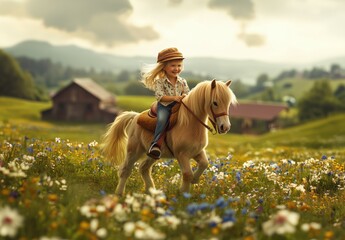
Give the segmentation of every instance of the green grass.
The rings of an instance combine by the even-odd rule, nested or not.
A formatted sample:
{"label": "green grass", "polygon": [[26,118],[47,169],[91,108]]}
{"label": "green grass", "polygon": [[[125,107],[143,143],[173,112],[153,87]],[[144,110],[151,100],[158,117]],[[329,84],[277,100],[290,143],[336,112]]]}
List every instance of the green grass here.
{"label": "green grass", "polygon": [[[273,89],[275,96],[281,96],[279,97],[288,96],[292,96],[296,98],[296,99],[300,99],[307,92],[311,89],[314,84],[316,80],[307,79],[301,78],[289,78],[276,82],[273,88]],[[335,91],[339,85],[343,84],[344,86],[345,84],[345,79],[340,79],[336,80],[329,80],[331,86],[333,91]],[[254,99],[259,97],[262,93],[263,92],[259,92],[259,93],[254,94],[247,97],[247,99]],[[283,87],[287,84],[291,84],[291,87]]]}
{"label": "green grass", "polygon": [[156,100],[154,97],[150,96],[118,96],[117,99],[117,103],[120,108],[125,110],[128,111],[132,111],[141,112],[145,110],[150,108],[151,104]]}

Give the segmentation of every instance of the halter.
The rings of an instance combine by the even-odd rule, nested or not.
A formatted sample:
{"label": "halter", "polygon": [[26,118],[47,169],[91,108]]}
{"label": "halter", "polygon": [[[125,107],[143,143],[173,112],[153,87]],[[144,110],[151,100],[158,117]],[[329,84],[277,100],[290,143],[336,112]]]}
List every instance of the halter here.
{"label": "halter", "polygon": [[[213,119],[212,120],[209,116],[208,118],[211,123],[212,123],[213,129],[206,124],[196,116],[194,112],[181,100],[181,104],[197,119],[199,123],[200,123],[206,128],[214,135],[218,133],[218,131],[216,125],[216,119],[221,116],[229,116],[229,114],[228,112],[214,113],[211,103],[210,108],[212,115]],[[212,94],[214,87],[212,87],[211,90],[211,97],[212,95]]]}

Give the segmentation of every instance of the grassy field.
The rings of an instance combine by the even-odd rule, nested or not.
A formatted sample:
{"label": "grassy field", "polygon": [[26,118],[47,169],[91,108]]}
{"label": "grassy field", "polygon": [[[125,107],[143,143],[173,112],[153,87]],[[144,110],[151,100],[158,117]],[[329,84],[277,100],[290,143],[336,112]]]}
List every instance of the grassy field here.
{"label": "grassy field", "polygon": [[[137,164],[128,182],[126,195],[122,197],[113,196],[117,181],[116,168],[108,164],[100,152],[99,141],[106,128],[105,124],[93,124],[50,122],[40,120],[40,111],[50,107],[50,103],[39,103],[0,97],[0,239],[184,239],[241,239],[245,240],[270,239],[344,239],[345,213],[344,201],[345,197],[345,130],[343,126],[345,115],[337,115],[295,127],[259,136],[243,136],[230,133],[225,135],[210,135],[207,151],[210,163],[199,183],[194,185],[190,193],[179,193],[180,172],[177,162],[170,159],[159,160],[152,172],[158,190],[143,195],[143,184],[139,176]],[[154,100],[149,97],[139,98],[123,96],[118,98],[119,105],[127,110],[142,111]]]}
{"label": "grassy field", "polygon": [[[311,89],[315,82],[315,80],[306,79],[302,78],[286,78],[274,84],[273,89],[274,94],[278,97],[289,96],[295,97],[296,99],[300,99],[307,92]],[[340,79],[338,80],[328,80],[333,91],[335,91],[340,84],[345,85],[345,79]],[[261,92],[248,96],[248,99],[253,99],[258,98],[263,93]],[[288,87],[285,86],[290,86]]]}

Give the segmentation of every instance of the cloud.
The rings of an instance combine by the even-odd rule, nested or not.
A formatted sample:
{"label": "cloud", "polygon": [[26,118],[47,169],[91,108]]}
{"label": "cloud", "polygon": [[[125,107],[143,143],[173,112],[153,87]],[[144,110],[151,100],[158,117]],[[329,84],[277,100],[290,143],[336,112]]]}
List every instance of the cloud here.
{"label": "cloud", "polygon": [[26,13],[25,7],[22,2],[18,2],[11,0],[0,0],[0,6],[1,4],[0,11],[0,15],[7,15],[21,17],[28,15]]}
{"label": "cloud", "polygon": [[228,13],[228,15],[237,21],[239,21],[241,25],[241,33],[238,34],[238,38],[242,41],[249,47],[259,47],[265,45],[267,39],[263,35],[255,33],[246,33],[246,25],[255,18],[255,13],[254,4],[252,0],[210,0],[208,5],[211,9],[224,10]]}
{"label": "cloud", "polygon": [[179,5],[184,1],[182,0],[169,0],[169,4],[173,6]]}
{"label": "cloud", "polygon": [[250,20],[254,18],[255,17],[254,6],[253,2],[250,0],[210,0],[209,5],[210,9],[215,9],[226,10],[228,14],[232,17],[237,20]]}
{"label": "cloud", "polygon": [[242,33],[238,35],[239,38],[244,41],[245,44],[249,47],[259,47],[265,45],[266,39],[263,35],[252,33]]}
{"label": "cloud", "polygon": [[[57,1],[53,0],[27,0],[24,2],[18,2],[10,4],[8,0],[3,0],[9,7],[10,12],[6,13],[15,15],[14,10],[15,6],[22,6],[25,10],[28,17],[42,20],[45,26],[50,27],[68,32],[76,36],[82,37],[97,43],[105,44],[111,46],[127,43],[134,43],[143,40],[153,40],[159,38],[159,34],[150,26],[139,26],[129,23],[128,19],[133,10],[132,6],[128,0],[100,0],[96,1],[92,0],[61,0]],[[0,13],[4,14],[4,9]]]}

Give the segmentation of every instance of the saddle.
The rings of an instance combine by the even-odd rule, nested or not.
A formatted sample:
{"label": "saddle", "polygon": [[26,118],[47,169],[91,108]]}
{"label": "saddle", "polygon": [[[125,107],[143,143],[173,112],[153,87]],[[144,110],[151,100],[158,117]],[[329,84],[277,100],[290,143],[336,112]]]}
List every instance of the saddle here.
{"label": "saddle", "polygon": [[[138,124],[145,129],[154,132],[155,130],[157,119],[157,102],[153,102],[153,103],[150,108],[150,109],[144,111],[140,113],[137,123]],[[178,111],[181,105],[181,103],[177,103],[173,106],[169,121],[168,128],[165,130],[167,131],[171,130],[175,125],[177,121],[178,113]]]}

